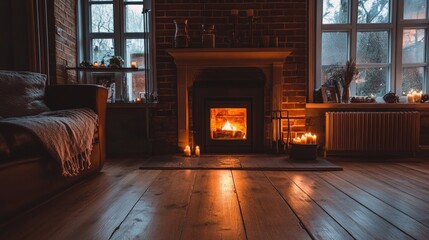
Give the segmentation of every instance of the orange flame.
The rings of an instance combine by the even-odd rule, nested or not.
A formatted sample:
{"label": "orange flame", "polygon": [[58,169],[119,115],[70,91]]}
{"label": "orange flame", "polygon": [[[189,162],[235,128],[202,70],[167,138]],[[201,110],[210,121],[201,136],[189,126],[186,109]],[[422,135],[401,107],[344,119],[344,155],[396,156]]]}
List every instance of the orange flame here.
{"label": "orange flame", "polygon": [[227,121],[222,128],[222,130],[231,131],[236,131],[237,129],[235,126],[231,125],[229,121]]}

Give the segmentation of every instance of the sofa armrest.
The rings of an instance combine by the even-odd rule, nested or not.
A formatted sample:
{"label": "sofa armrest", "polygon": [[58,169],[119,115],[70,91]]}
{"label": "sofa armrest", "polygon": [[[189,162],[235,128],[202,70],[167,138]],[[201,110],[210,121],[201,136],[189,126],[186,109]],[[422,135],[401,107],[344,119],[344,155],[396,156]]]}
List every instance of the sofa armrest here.
{"label": "sofa armrest", "polygon": [[107,105],[107,89],[103,87],[98,85],[84,84],[75,84],[73,85],[50,85],[46,87],[45,98],[45,102],[51,110],[55,110],[75,108],[90,108],[97,113],[101,110],[105,109]]}
{"label": "sofa armrest", "polygon": [[55,110],[75,108],[91,108],[94,112],[98,114],[99,124],[98,134],[100,145],[100,152],[101,158],[100,163],[100,167],[102,166],[105,159],[105,125],[108,89],[99,85],[89,84],[74,84],[72,85],[50,85],[46,87],[45,96],[45,103],[51,110]]}

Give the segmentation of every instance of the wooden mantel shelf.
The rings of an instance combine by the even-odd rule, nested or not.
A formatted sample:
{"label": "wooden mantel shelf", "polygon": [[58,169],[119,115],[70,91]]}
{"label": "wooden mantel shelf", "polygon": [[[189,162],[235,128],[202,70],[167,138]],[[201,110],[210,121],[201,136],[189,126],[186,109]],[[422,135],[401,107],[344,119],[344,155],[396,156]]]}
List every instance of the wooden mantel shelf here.
{"label": "wooden mantel shelf", "polygon": [[167,53],[171,55],[175,60],[176,64],[193,62],[191,63],[199,64],[199,63],[203,64],[209,61],[213,64],[214,62],[219,61],[219,63],[228,64],[240,61],[240,65],[245,62],[252,63],[252,62],[259,63],[263,63],[284,62],[285,58],[292,53],[292,49],[284,48],[176,48],[174,49],[166,49]]}

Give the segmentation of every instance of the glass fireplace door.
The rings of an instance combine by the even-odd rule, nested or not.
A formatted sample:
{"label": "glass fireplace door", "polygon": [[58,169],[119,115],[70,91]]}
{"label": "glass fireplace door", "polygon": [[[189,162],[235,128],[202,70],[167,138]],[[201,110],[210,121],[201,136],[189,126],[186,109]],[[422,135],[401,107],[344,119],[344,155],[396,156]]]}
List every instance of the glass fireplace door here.
{"label": "glass fireplace door", "polygon": [[247,112],[247,108],[210,108],[210,134],[211,140],[220,140],[218,141],[227,140],[232,140],[239,141],[246,140],[247,136],[247,118],[248,114]]}

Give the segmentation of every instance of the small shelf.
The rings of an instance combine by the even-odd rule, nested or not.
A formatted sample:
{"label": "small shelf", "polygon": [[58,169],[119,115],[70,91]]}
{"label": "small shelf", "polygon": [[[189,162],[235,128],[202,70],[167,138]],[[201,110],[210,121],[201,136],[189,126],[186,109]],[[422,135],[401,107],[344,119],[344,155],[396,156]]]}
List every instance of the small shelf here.
{"label": "small shelf", "polygon": [[139,103],[131,102],[129,103],[119,102],[117,103],[109,103],[107,104],[107,108],[143,108],[141,109],[148,108],[155,108],[157,105],[157,103]]}
{"label": "small shelf", "polygon": [[98,68],[88,67],[89,68],[81,67],[67,67],[66,65],[65,69],[67,70],[71,70],[87,72],[137,72],[146,70],[143,68],[133,68],[129,67],[117,68],[99,67]]}
{"label": "small shelf", "polygon": [[306,105],[306,109],[405,109],[429,109],[429,104],[427,103],[307,103]]}

